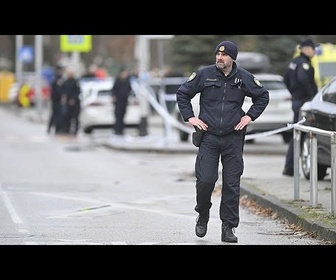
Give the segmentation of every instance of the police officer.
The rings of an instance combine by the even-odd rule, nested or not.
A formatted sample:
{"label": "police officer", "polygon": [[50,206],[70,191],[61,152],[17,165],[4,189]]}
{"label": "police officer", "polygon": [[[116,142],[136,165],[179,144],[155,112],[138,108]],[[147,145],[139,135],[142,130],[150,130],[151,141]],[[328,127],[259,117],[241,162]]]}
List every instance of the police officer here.
{"label": "police officer", "polygon": [[66,78],[63,84],[63,98],[66,99],[66,108],[67,108],[65,124],[66,130],[65,128],[66,133],[76,136],[78,132],[80,124],[79,115],[80,117],[81,107],[80,96],[81,90],[79,82],[75,75],[75,70],[71,67],[66,70]]}
{"label": "police officer", "polygon": [[51,84],[51,112],[50,117],[48,122],[47,133],[49,134],[53,125],[55,128],[55,133],[58,133],[60,128],[59,121],[60,123],[61,103],[62,89],[63,81],[63,67],[57,64],[55,76]]}
{"label": "police officer", "polygon": [[[312,99],[314,97],[318,90],[315,80],[314,73],[314,69],[312,65],[311,60],[316,54],[316,45],[311,39],[307,39],[300,42],[299,47],[300,51],[300,55],[291,60],[287,68],[284,78],[285,83],[292,96],[292,108],[294,115],[293,119],[293,123],[297,123],[299,120],[299,115],[300,109],[305,102]],[[286,156],[285,165],[283,172],[283,175],[290,176],[294,176],[294,147],[293,149],[294,144],[293,137],[288,145],[288,148]]]}
{"label": "police officer", "polygon": [[[202,238],[206,235],[210,211],[212,205],[211,198],[218,176],[219,159],[222,165],[222,187],[219,213],[222,224],[221,242],[238,242],[238,238],[233,234],[233,228],[238,227],[239,220],[240,179],[244,169],[243,154],[246,127],[250,122],[255,120],[262,114],[269,102],[269,93],[257,79],[249,72],[237,66],[235,61],[238,54],[237,45],[230,41],[223,41],[216,46],[215,53],[216,60],[215,64],[203,67],[193,72],[186,82],[182,84],[176,92],[178,108],[184,120],[197,128],[205,131],[199,146],[195,164],[196,184],[196,203],[195,210],[198,214],[196,221],[195,232],[197,236]],[[198,117],[194,115],[191,100],[197,93],[200,93],[200,112]],[[242,108],[245,97],[252,98],[253,103],[246,113]]]}
{"label": "police officer", "polygon": [[122,67],[120,70],[111,90],[112,101],[114,105],[115,122],[113,128],[116,135],[123,135],[125,126],[124,120],[127,112],[128,102],[129,98],[132,93],[132,87],[129,73],[128,69]]}

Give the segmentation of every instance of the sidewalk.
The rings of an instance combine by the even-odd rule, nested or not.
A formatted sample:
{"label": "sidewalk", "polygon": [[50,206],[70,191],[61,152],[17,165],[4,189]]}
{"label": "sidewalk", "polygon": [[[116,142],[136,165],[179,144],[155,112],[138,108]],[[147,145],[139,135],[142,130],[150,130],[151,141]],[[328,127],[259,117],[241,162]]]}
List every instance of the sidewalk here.
{"label": "sidewalk", "polygon": [[[289,177],[282,175],[282,171],[287,147],[280,139],[279,144],[257,138],[255,143],[246,143],[244,151],[245,170],[241,182],[241,196],[246,196],[254,201],[263,207],[271,209],[275,216],[288,220],[289,223],[299,225],[304,231],[315,233],[318,237],[336,244],[336,216],[331,215],[331,182],[330,175],[324,180],[318,182],[318,208],[311,207],[310,196],[310,182],[304,178],[300,178],[300,200],[294,200],[294,177]],[[179,141],[177,130],[167,128],[162,120],[160,116],[150,116],[148,119],[148,136],[138,136],[130,134],[123,136],[111,136],[104,144],[105,147],[112,149],[147,152],[170,153],[194,153],[196,157],[197,149],[190,141],[186,142]],[[44,114],[39,116],[32,110],[21,115],[28,120],[37,122],[46,123],[47,118]],[[278,135],[268,136],[282,138]]]}

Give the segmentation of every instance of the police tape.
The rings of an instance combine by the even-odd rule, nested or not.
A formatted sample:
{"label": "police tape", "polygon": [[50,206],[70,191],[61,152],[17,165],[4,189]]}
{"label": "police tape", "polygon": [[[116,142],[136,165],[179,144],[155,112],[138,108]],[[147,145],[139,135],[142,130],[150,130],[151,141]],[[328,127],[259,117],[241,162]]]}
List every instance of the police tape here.
{"label": "police tape", "polygon": [[277,134],[293,129],[296,124],[300,124],[304,122],[306,120],[304,119],[303,119],[298,122],[293,124],[291,123],[290,123],[286,125],[288,126],[277,129],[269,131],[258,133],[248,134],[245,136],[245,140],[251,140],[253,139],[265,137]]}
{"label": "police tape", "polygon": [[[133,90],[138,94],[144,95],[147,100],[152,106],[159,115],[161,116],[165,123],[180,130],[190,134],[190,135],[195,131],[194,128],[189,125],[180,122],[172,115],[168,112],[166,106],[159,103],[156,97],[155,98],[155,93],[151,87],[143,83],[139,82],[133,82],[132,85]],[[287,126],[272,130],[258,133],[253,133],[245,135],[245,140],[251,140],[265,137],[281,133],[293,129],[295,125],[304,123],[305,119],[304,118],[296,123],[288,123]],[[161,101],[165,99],[160,98]]]}

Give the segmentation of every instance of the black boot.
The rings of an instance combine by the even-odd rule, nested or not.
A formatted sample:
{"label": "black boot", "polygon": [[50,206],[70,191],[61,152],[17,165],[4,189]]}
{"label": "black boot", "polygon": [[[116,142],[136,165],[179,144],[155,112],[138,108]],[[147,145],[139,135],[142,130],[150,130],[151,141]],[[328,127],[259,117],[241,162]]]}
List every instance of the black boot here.
{"label": "black boot", "polygon": [[204,237],[206,235],[207,231],[207,224],[209,220],[209,214],[201,214],[197,217],[196,221],[195,232],[198,237]]}
{"label": "black boot", "polygon": [[238,242],[238,238],[234,235],[233,230],[233,229],[228,223],[224,222],[222,224],[222,230],[221,241],[224,242],[229,242],[236,243]]}
{"label": "black boot", "polygon": [[286,168],[284,169],[282,174],[288,176],[294,176],[294,172],[293,168]]}

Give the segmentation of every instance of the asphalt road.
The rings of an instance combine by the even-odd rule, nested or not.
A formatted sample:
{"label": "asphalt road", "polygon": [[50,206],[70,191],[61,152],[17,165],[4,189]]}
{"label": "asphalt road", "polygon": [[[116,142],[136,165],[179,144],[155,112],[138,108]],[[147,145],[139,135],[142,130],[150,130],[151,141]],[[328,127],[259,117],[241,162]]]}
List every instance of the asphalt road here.
{"label": "asphalt road", "polygon": [[[213,194],[213,206],[207,235],[203,238],[196,237],[194,231],[196,215],[193,209],[195,201],[193,168],[195,153],[175,153],[137,152],[106,148],[102,143],[112,140],[101,135],[94,139],[81,134],[77,138],[61,137],[46,134],[46,125],[42,122],[32,122],[15,113],[0,109],[0,118],[5,121],[0,122],[0,210],[2,221],[0,244],[9,245],[234,245],[220,242],[220,231],[221,223],[218,217],[218,210],[220,199],[218,188]],[[236,245],[321,245],[327,242],[313,238],[306,233],[294,230],[281,220],[269,216],[257,215],[242,205],[240,226],[235,230],[239,240]]]}

